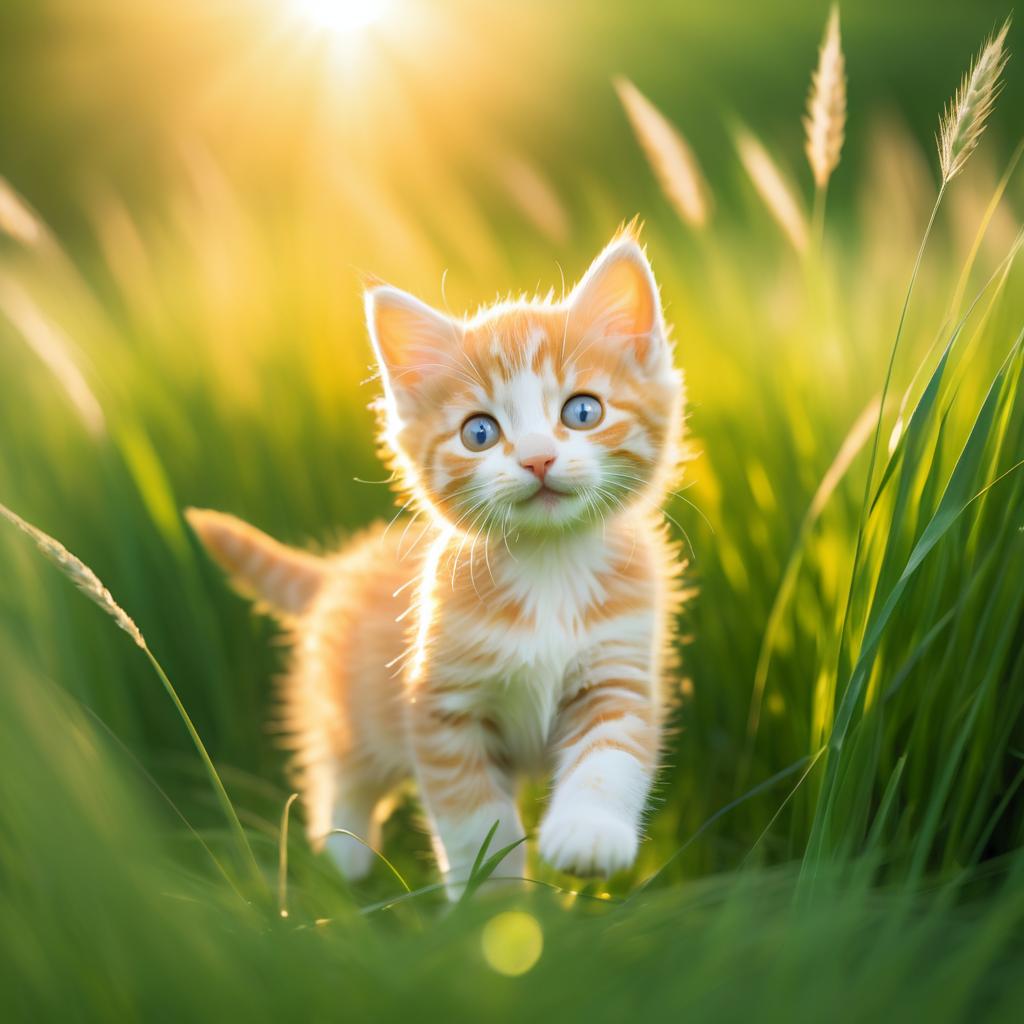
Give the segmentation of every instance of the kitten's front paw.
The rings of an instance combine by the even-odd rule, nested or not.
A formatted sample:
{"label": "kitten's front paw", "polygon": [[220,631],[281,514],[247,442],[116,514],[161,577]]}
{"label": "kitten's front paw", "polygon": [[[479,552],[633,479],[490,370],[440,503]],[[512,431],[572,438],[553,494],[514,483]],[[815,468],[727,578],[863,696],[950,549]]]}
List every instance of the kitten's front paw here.
{"label": "kitten's front paw", "polygon": [[557,869],[576,875],[607,877],[632,865],[637,854],[638,838],[635,828],[606,811],[591,809],[552,815],[542,823],[539,836],[540,856]]}

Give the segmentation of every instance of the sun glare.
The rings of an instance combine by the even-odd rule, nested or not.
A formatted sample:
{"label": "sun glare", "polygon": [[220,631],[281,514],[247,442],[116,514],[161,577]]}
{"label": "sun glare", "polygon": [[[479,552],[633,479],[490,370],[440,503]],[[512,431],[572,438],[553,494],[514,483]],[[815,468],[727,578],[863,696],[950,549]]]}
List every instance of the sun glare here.
{"label": "sun glare", "polygon": [[339,34],[348,34],[367,27],[380,20],[387,12],[389,5],[388,0],[291,0],[298,14],[311,25],[318,29]]}

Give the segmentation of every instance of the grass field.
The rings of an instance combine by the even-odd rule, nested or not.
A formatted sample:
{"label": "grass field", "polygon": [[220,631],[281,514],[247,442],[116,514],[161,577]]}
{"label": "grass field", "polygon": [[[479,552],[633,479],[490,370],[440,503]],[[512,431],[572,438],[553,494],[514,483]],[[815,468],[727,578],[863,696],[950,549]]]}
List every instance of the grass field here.
{"label": "grass field", "polygon": [[[620,1020],[624,1018],[1014,1020],[1024,997],[1024,278],[1017,264],[1022,187],[1005,110],[942,193],[903,320],[901,313],[943,170],[920,143],[935,122],[907,129],[890,115],[857,126],[857,158],[840,166],[842,205],[813,200],[798,145],[760,138],[797,195],[799,230],[780,230],[778,201],[732,152],[711,178],[716,208],[702,228],[684,222],[652,187],[639,214],[687,377],[692,462],[667,511],[689,548],[694,596],[684,612],[684,699],[637,869],[604,885],[559,876],[537,861],[522,891],[482,879],[474,898],[446,911],[411,795],[386,830],[383,859],[368,882],[352,889],[282,821],[289,793],[266,717],[284,652],[271,626],[228,590],[190,536],[179,511],[190,504],[230,510],[286,541],[328,543],[395,509],[374,449],[368,343],[361,321],[359,271],[371,271],[459,312],[506,290],[558,289],[578,276],[623,218],[617,174],[565,161],[553,177],[508,147],[498,172],[457,174],[427,150],[408,177],[382,172],[379,156],[294,170],[279,191],[194,139],[179,147],[157,200],[142,202],[95,182],[84,190],[69,243],[8,186],[0,197],[0,500],[90,565],[140,630],[160,669],[13,526],[0,519],[0,994],[11,1018],[199,1020],[451,1018]],[[225,807],[161,672],[210,755],[231,803]],[[951,93],[970,56],[947,70]],[[761,127],[729,125],[741,141]]]}

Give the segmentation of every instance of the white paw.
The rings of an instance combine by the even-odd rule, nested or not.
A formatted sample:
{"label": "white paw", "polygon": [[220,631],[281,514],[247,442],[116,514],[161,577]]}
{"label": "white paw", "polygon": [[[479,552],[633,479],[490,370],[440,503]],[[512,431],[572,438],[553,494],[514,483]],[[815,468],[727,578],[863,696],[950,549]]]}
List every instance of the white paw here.
{"label": "white paw", "polygon": [[548,863],[561,870],[574,875],[607,877],[633,865],[638,847],[638,835],[634,827],[606,811],[598,809],[582,810],[552,814],[542,823],[539,836],[539,847],[541,855]]}

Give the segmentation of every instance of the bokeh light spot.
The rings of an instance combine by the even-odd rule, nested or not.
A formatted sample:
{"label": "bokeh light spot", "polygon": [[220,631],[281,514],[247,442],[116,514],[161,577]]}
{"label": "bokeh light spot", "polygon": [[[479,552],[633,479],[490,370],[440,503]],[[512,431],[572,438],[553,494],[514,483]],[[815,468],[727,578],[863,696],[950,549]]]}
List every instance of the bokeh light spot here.
{"label": "bokeh light spot", "polygon": [[498,914],[485,925],[481,938],[484,957],[491,968],[501,974],[508,976],[519,976],[529,971],[539,960],[543,947],[543,936],[541,926],[533,916],[525,912],[510,911]]}

